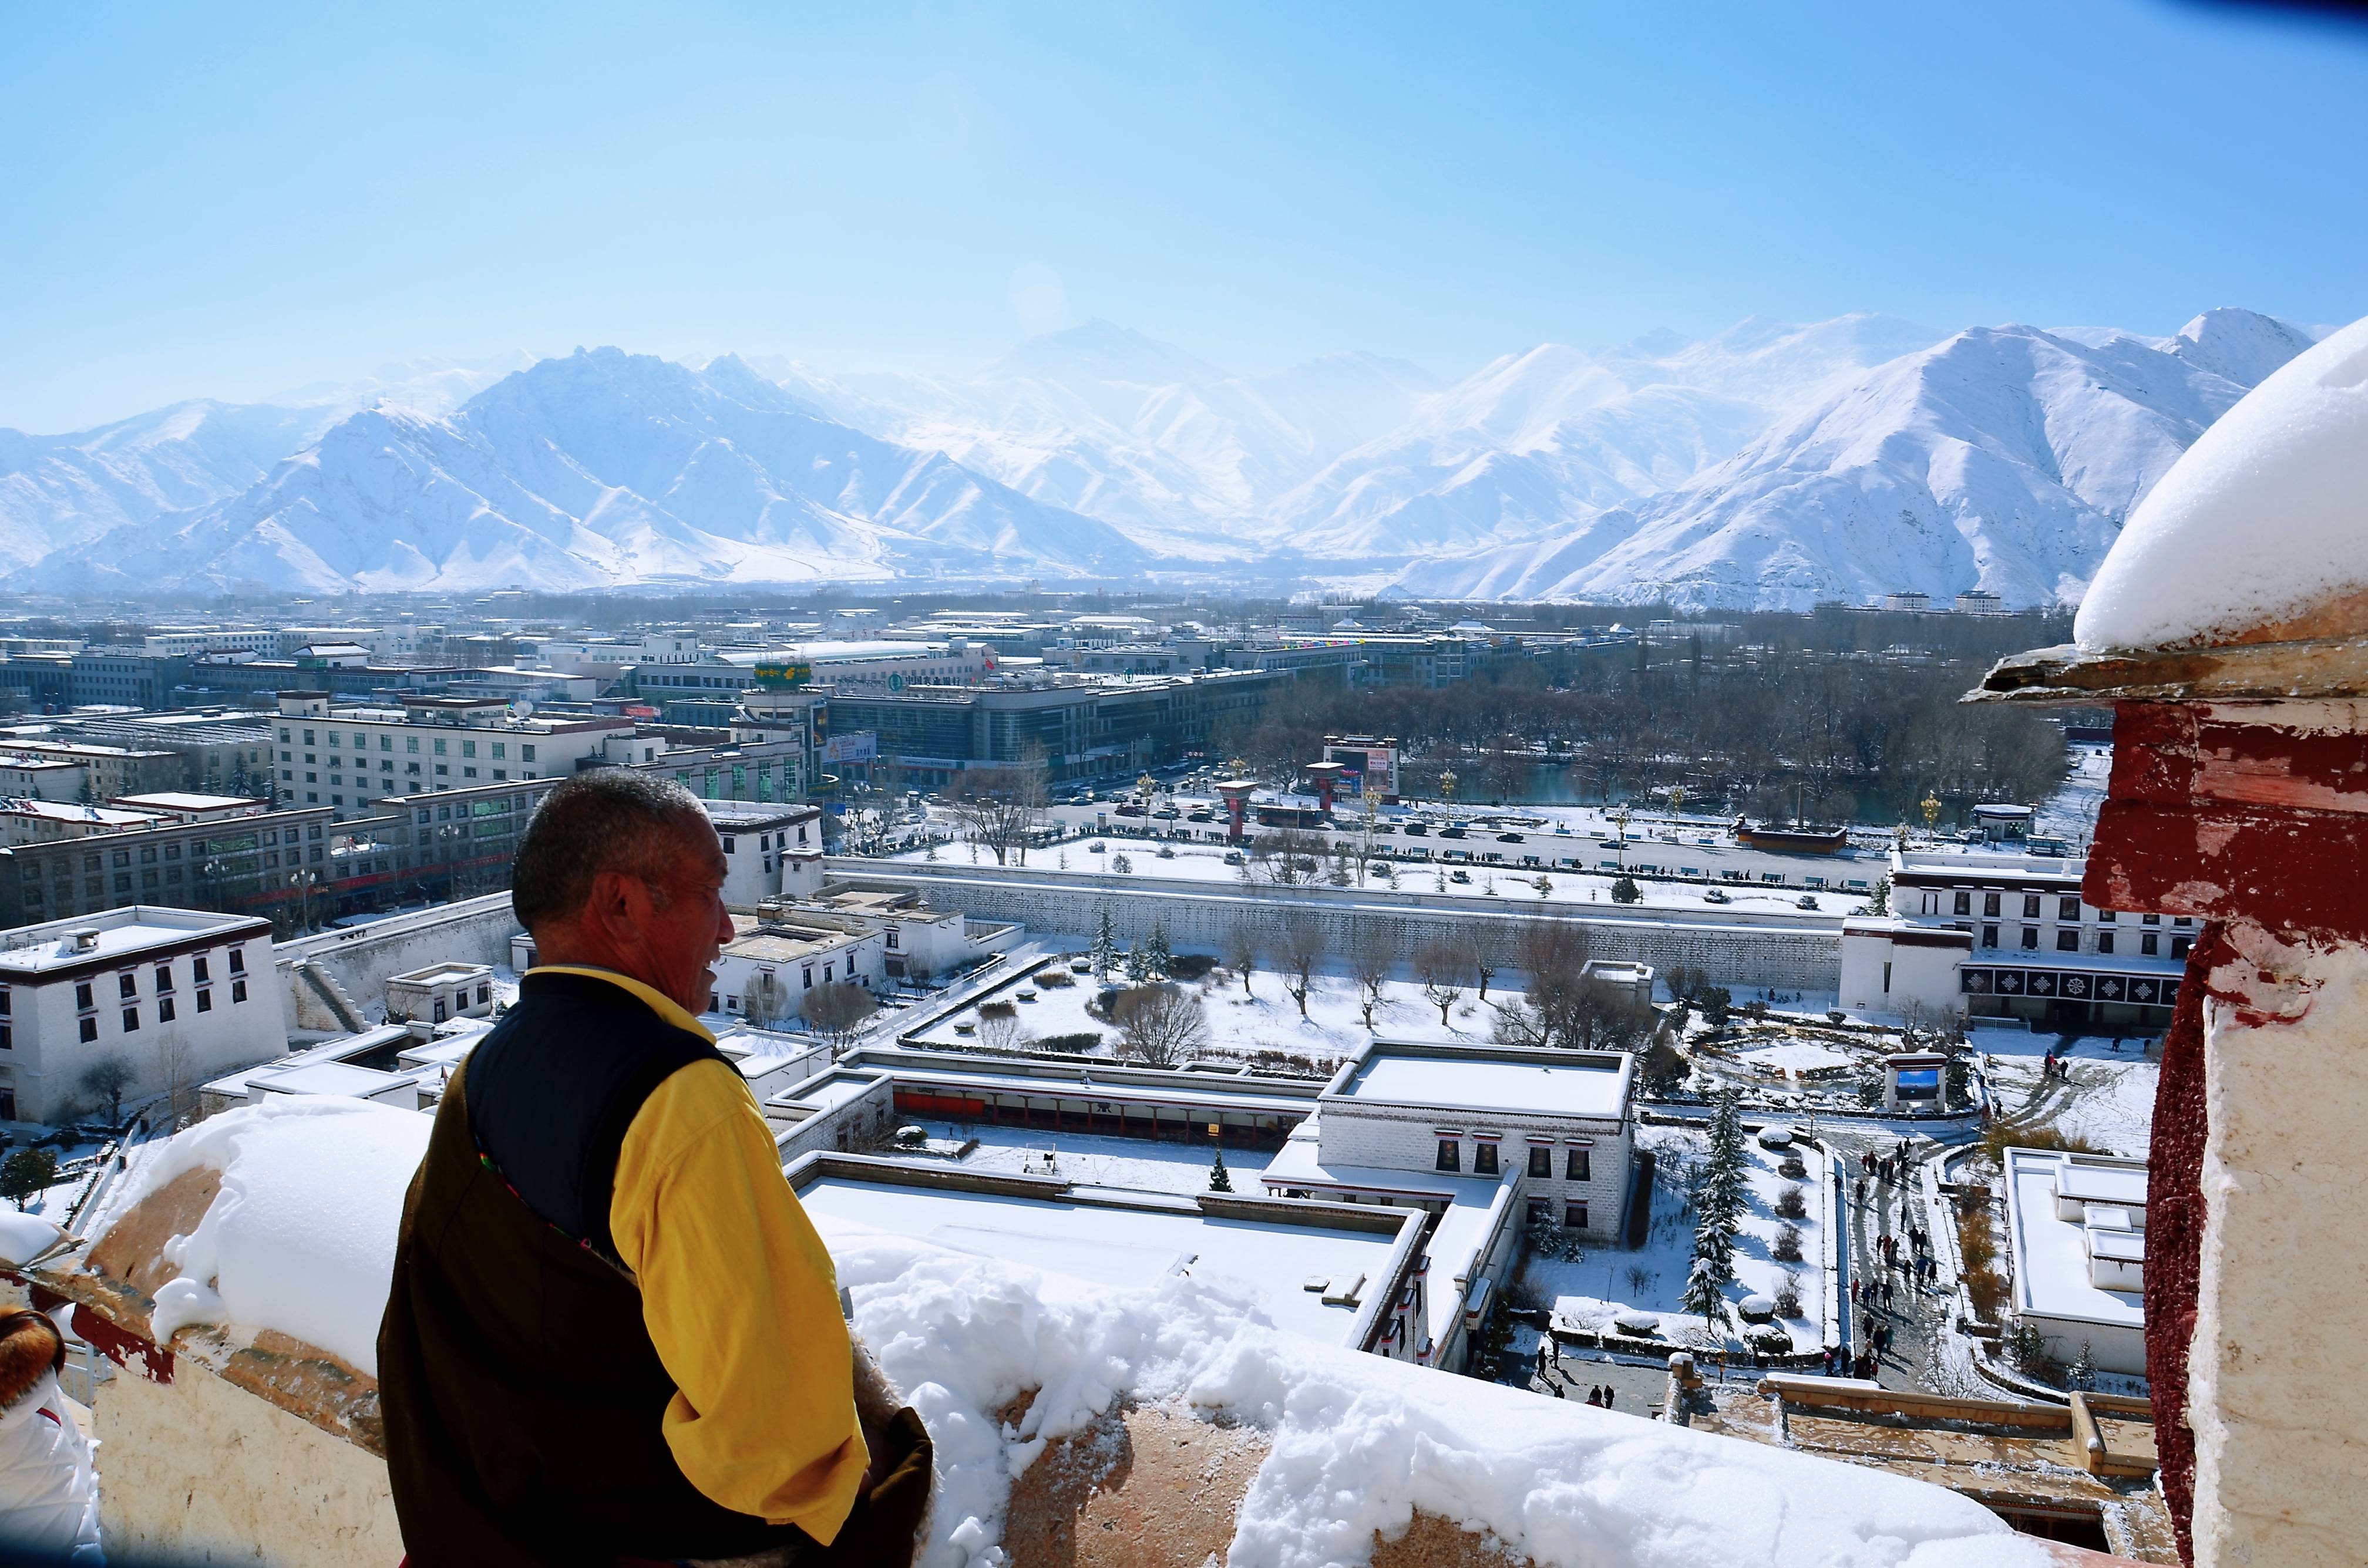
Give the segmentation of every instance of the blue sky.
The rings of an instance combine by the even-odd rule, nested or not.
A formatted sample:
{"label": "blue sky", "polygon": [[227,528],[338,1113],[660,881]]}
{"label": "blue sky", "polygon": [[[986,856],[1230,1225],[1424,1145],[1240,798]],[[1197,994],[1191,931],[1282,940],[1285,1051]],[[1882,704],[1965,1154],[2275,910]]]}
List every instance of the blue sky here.
{"label": "blue sky", "polygon": [[10,7],[0,33],[0,426],[61,431],[193,395],[245,399],[404,359],[609,343],[656,353],[785,352],[827,367],[966,369],[1043,326],[1102,315],[1244,370],[1360,347],[1457,372],[1544,340],[1599,346],[1661,326],[1704,334],[1753,312],[1803,321],[1867,308],[1946,327],[2015,320],[2169,332],[2200,308],[2236,302],[2319,324],[2368,312],[2368,203],[2358,199],[2368,131],[2368,35],[2155,0],[1989,0],[1979,6],[535,6],[428,2],[396,7]]}

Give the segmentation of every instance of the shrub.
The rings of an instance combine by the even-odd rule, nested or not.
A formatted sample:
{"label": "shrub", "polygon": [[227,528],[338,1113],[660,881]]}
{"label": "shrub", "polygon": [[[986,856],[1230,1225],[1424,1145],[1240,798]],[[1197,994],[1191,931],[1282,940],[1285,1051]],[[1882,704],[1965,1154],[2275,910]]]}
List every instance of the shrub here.
{"label": "shrub", "polygon": [[1073,987],[1076,983],[1075,975],[1066,967],[1055,965],[1041,969],[1032,978],[1032,983],[1043,989],[1061,989]]}
{"label": "shrub", "polygon": [[1804,1179],[1807,1174],[1805,1164],[1797,1157],[1787,1157],[1779,1165],[1779,1174],[1790,1179],[1796,1181]]}
{"label": "shrub", "polygon": [[1776,1315],[1781,1318],[1798,1319],[1804,1315],[1798,1286],[1788,1275],[1786,1281],[1774,1295]]}
{"label": "shrub", "polygon": [[1098,1051],[1102,1044],[1105,1037],[1096,1031],[1091,1030],[1052,1035],[1040,1038],[1036,1042],[1041,1049],[1049,1051],[1088,1053]]}
{"label": "shrub", "polygon": [[1169,959],[1167,969],[1170,977],[1178,980],[1195,981],[1204,979],[1217,965],[1217,960],[1211,956],[1201,954],[1176,954]]}
{"label": "shrub", "polygon": [[992,1000],[980,1004],[977,1009],[978,1017],[982,1021],[1017,1017],[1017,1006],[1014,1002],[1004,1000]]}
{"label": "shrub", "polygon": [[1806,1218],[1807,1210],[1802,1188],[1795,1185],[1787,1187],[1779,1195],[1774,1205],[1774,1212],[1781,1218],[1796,1221]]}
{"label": "shrub", "polygon": [[1799,1262],[1803,1260],[1802,1235],[1798,1227],[1788,1223],[1780,1228],[1771,1249],[1771,1257],[1780,1262]]}

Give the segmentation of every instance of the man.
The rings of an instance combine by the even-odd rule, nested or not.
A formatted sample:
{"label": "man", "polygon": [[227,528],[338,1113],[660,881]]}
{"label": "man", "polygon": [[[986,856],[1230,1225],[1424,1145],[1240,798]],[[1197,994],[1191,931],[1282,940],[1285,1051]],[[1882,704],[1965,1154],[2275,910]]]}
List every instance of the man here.
{"label": "man", "polygon": [[694,1016],[709,1005],[714,957],[734,930],[720,896],[727,862],[698,800],[676,784],[610,767],[569,778],[548,793],[527,829],[513,869],[513,906],[538,946],[516,1005],[450,1077],[426,1156],[407,1198],[378,1358],[393,1499],[413,1568],[745,1561],[768,1564],[909,1563],[931,1481],[928,1436],[849,1336],[830,1258],[782,1177],[773,1140],[746,1085]]}

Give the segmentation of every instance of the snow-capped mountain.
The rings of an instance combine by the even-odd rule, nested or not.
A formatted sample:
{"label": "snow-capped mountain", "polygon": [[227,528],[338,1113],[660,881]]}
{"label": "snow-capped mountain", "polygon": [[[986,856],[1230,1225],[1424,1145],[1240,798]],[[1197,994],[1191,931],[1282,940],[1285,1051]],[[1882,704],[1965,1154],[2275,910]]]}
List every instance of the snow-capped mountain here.
{"label": "snow-capped mountain", "polygon": [[1685,608],[1804,608],[1824,599],[1860,601],[1896,588],[1944,597],[1978,585],[2016,605],[2077,600],[2134,506],[2204,428],[2256,381],[2312,341],[2308,332],[2248,311],[2206,312],[2169,341],[2099,333],[2059,335],[2027,326],[1974,329],[1880,366],[1678,487],[1552,533],[1459,560],[1417,563],[1399,574],[1395,586],[1419,596],[1668,601]]}
{"label": "snow-capped mountain", "polygon": [[1119,572],[1141,566],[1144,553],[1107,524],[1030,501],[936,454],[894,447],[838,424],[728,357],[701,370],[604,348],[543,363],[503,380],[445,417],[380,406],[346,417],[247,491],[158,525],[130,524],[84,551],[53,555],[27,575],[28,585],[62,589],[154,585],[382,590],[528,585],[565,589],[653,582],[768,582]]}
{"label": "snow-capped mountain", "polygon": [[54,551],[73,549],[114,529],[135,528],[239,494],[256,483],[280,460],[315,438],[335,416],[316,410],[192,401],[80,433],[39,437],[0,428],[0,573],[28,565]]}

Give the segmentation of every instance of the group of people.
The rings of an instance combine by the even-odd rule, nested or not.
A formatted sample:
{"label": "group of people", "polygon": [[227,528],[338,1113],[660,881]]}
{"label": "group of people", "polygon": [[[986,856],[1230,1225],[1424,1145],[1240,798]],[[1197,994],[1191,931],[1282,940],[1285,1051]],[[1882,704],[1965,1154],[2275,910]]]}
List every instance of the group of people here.
{"label": "group of people", "polygon": [[[1536,1353],[1536,1371],[1538,1380],[1551,1389],[1557,1398],[1568,1398],[1567,1384],[1549,1376],[1550,1369],[1557,1365],[1559,1354],[1552,1338],[1541,1338]],[[1614,1407],[1614,1393],[1609,1384],[1590,1386],[1586,1401],[1588,1404],[1609,1410]]]}
{"label": "group of people", "polygon": [[1835,1346],[1827,1346],[1823,1352],[1823,1375],[1829,1377],[1842,1375],[1864,1381],[1874,1381],[1879,1368],[1877,1354],[1872,1347],[1864,1346],[1855,1354],[1848,1353]]}
{"label": "group of people", "polygon": [[2051,1049],[2043,1058],[2043,1080],[2060,1080],[2068,1082],[2068,1062]]}

